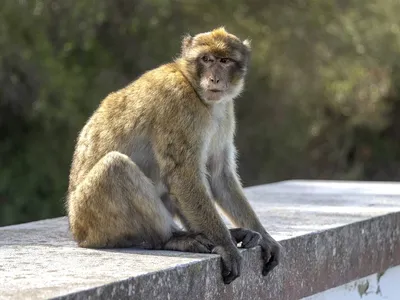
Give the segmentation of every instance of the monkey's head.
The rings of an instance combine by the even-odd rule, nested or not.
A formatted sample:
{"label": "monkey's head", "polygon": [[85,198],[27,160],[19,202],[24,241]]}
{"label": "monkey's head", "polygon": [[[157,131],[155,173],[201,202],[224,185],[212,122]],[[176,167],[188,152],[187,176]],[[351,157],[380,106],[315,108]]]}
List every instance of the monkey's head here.
{"label": "monkey's head", "polygon": [[216,103],[233,99],[239,95],[243,88],[250,54],[250,44],[248,40],[242,41],[234,35],[230,34],[222,27],[212,31],[198,34],[193,37],[189,35],[185,36],[182,42],[182,48],[180,60],[183,61],[185,69],[189,76],[191,83],[204,102],[209,103]]}

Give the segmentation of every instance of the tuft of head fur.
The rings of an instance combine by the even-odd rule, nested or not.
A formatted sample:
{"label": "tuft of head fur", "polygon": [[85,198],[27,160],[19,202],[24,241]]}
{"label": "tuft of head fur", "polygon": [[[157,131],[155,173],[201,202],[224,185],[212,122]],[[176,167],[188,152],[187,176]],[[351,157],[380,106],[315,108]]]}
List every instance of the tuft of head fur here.
{"label": "tuft of head fur", "polygon": [[247,39],[243,41],[243,46],[244,44],[247,48],[249,52],[251,49],[251,40]]}
{"label": "tuft of head fur", "polygon": [[235,58],[241,59],[240,54],[243,56],[250,54],[251,49],[249,40],[245,40],[242,42],[239,38],[232,34],[226,31],[224,27],[220,27],[211,31],[203,33],[200,33],[192,37],[191,35],[185,35],[182,41],[182,46],[181,57],[193,57],[200,52],[208,52],[213,53],[221,57],[225,57],[232,53],[232,51],[236,50],[240,53],[233,53],[238,54]]}

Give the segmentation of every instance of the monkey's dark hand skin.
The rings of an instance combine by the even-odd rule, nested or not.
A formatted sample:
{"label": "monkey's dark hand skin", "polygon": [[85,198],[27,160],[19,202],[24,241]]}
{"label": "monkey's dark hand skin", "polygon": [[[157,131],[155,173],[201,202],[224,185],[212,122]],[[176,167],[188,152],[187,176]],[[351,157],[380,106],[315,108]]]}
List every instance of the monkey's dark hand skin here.
{"label": "monkey's dark hand skin", "polygon": [[263,235],[263,237],[259,244],[261,245],[263,264],[262,275],[265,276],[275,268],[280,262],[282,250],[283,249],[281,245],[270,236],[271,235],[265,234],[267,235]]}
{"label": "monkey's dark hand skin", "polygon": [[265,276],[271,271],[279,264],[282,250],[282,246],[277,242],[267,233],[265,233],[263,238],[261,234],[255,231],[249,229],[241,228],[234,228],[230,230],[231,236],[233,241],[237,244],[241,243],[241,248],[252,248],[258,245],[262,246],[261,247],[263,264],[262,275]]}
{"label": "monkey's dark hand skin", "polygon": [[229,284],[233,281],[240,276],[241,270],[242,258],[237,248],[236,247],[231,249],[221,246],[216,246],[211,252],[221,255],[222,259],[222,274],[223,280],[225,284]]}
{"label": "monkey's dark hand skin", "polygon": [[214,246],[211,241],[207,239],[204,235],[198,234],[182,231],[178,231],[173,233],[171,239],[162,247],[166,250],[170,250],[190,252],[203,253],[210,253]]}
{"label": "monkey's dark hand skin", "polygon": [[249,229],[241,228],[232,228],[234,229],[230,229],[231,236],[233,241],[237,244],[241,243],[241,248],[252,248],[258,245],[261,240],[261,234],[258,233]]}

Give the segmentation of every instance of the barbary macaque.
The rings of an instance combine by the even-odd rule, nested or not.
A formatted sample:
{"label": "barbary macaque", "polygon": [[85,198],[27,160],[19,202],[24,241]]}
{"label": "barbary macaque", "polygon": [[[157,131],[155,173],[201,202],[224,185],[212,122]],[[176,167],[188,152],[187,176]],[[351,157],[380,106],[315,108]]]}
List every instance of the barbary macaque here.
{"label": "barbary macaque", "polygon": [[[67,207],[71,232],[79,246],[91,248],[132,247],[147,249],[161,249],[220,254],[222,258],[222,274],[224,282],[228,284],[240,275],[241,257],[237,244],[245,248],[261,245],[263,261],[263,276],[272,270],[279,262],[281,246],[265,230],[245,197],[236,169],[234,100],[242,91],[249,61],[250,45],[248,41],[242,41],[221,27],[212,31],[183,38],[180,56],[172,62],[148,71],[124,88],[108,95],[102,102],[80,132],[75,149],[69,180]],[[220,206],[237,228],[229,230],[216,210],[214,201]],[[175,221],[175,216],[182,222],[181,228]]]}

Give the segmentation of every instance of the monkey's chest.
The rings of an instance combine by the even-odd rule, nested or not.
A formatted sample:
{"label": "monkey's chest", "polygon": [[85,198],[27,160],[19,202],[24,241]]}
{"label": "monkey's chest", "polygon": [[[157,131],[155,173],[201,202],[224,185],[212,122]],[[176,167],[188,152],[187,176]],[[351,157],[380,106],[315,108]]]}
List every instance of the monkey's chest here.
{"label": "monkey's chest", "polygon": [[225,132],[217,125],[216,124],[211,133],[208,140],[208,141],[205,142],[205,146],[207,153],[207,159],[209,159],[219,153],[222,152],[226,144],[227,137]]}
{"label": "monkey's chest", "polygon": [[231,132],[232,130],[231,125],[227,117],[226,110],[224,106],[214,108],[213,116],[212,120],[209,125],[209,128],[205,143],[205,148],[207,152],[207,158],[210,159],[223,152],[227,144],[230,139]]}
{"label": "monkey's chest", "polygon": [[216,125],[213,133],[210,137],[205,146],[206,152],[206,165],[207,173],[212,176],[215,176],[220,173],[225,160],[224,156],[226,152],[225,150],[227,146],[230,139],[229,135],[225,129],[220,126]]}

